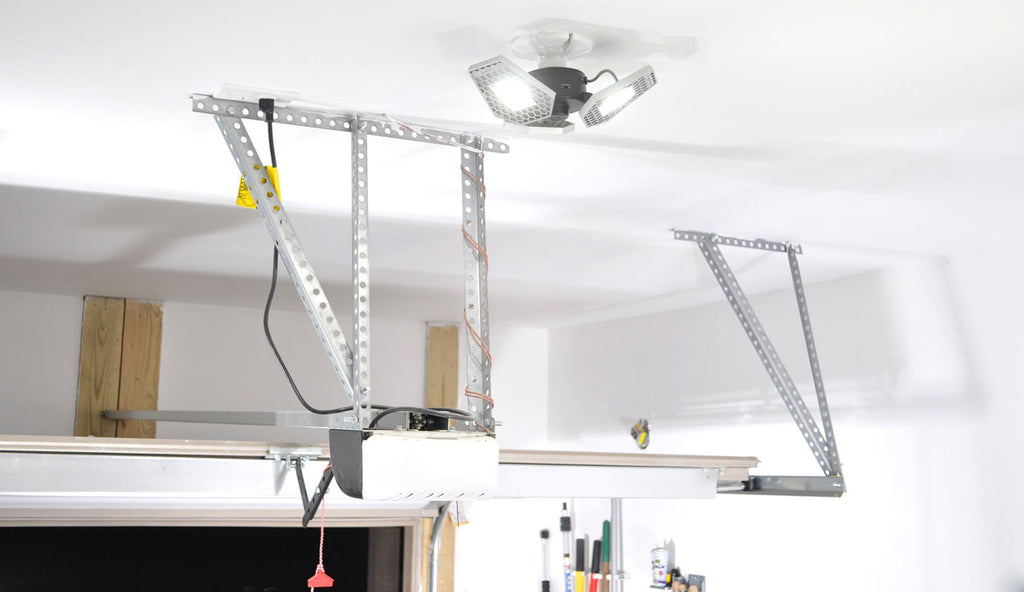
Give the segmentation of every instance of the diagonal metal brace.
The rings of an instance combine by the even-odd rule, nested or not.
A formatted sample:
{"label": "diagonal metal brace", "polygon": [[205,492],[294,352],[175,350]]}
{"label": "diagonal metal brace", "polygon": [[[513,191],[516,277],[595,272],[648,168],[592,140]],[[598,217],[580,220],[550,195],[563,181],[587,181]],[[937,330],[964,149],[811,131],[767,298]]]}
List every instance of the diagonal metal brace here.
{"label": "diagonal metal brace", "polygon": [[808,408],[731,269],[718,247],[719,243],[778,252],[781,244],[760,239],[749,240],[729,238],[725,240],[715,234],[675,230],[675,239],[696,242],[704,257],[782,399],[819,465],[826,476],[841,476],[841,468],[811,329],[803,287],[795,254],[800,252],[799,246],[786,244],[784,251],[788,253],[803,328],[824,427],[824,434]]}
{"label": "diagonal metal brace", "polygon": [[333,478],[333,468],[328,466],[317,486],[312,498],[309,498],[307,492],[302,470],[302,462],[298,462],[295,466],[297,478],[304,509],[304,513],[302,519],[302,526],[306,527],[310,521],[315,515],[330,484]]}
{"label": "diagonal metal brace", "polygon": [[352,353],[342,332],[340,323],[329,302],[281,202],[280,198],[265,172],[264,167],[240,118],[218,115],[214,118],[248,187],[254,198],[257,210],[277,247],[282,261],[293,283],[343,389],[352,400],[357,413],[362,413],[365,394],[353,388],[351,374]]}

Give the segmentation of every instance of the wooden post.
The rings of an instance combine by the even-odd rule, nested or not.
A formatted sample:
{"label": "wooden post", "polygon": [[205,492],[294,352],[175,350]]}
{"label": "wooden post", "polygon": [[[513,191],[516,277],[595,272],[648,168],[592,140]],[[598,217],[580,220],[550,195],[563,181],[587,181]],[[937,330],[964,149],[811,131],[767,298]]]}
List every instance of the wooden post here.
{"label": "wooden post", "polygon": [[[426,407],[450,407],[455,408],[459,407],[458,384],[458,361],[459,353],[458,342],[459,328],[453,325],[439,326],[429,325],[428,330],[427,343],[426,386]],[[455,526],[449,514],[445,519],[441,535],[437,592],[454,592],[454,564]],[[422,590],[428,591],[430,542],[433,520],[426,518],[423,522],[423,535],[421,561],[421,574]]]}
{"label": "wooden post", "polygon": [[[122,410],[157,410],[162,334],[162,304],[149,301],[125,300],[124,336],[122,341],[120,389],[117,409]],[[154,438],[156,433],[156,422],[128,421],[119,421],[116,436],[121,437]]]}
{"label": "wooden post", "polygon": [[155,426],[153,422],[117,422],[103,418],[100,414],[103,410],[118,409],[156,410],[157,406],[162,330],[162,303],[89,296],[84,301],[78,396],[74,433],[76,436],[127,437],[155,438]]}
{"label": "wooden post", "polygon": [[86,297],[84,302],[78,395],[74,436],[105,436],[112,437],[116,435],[116,422],[102,418],[99,413],[104,410],[117,408],[119,391],[124,314],[124,300],[115,298]]}
{"label": "wooden post", "polygon": [[430,325],[428,329],[428,334],[426,376],[426,406],[431,407],[442,407],[457,408],[459,403],[458,389],[459,353],[458,344],[459,328],[453,325],[439,326]]}

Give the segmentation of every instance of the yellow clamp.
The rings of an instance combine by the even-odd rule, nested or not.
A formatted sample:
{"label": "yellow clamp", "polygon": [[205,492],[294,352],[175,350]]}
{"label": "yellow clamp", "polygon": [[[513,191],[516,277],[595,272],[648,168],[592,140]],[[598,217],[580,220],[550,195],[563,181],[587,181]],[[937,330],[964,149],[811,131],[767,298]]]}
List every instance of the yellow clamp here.
{"label": "yellow clamp", "polygon": [[[236,205],[243,207],[254,209],[256,208],[256,204],[248,187],[244,176],[241,176],[236,199]],[[281,197],[277,167],[269,166],[265,166],[266,175],[269,179],[280,200]],[[266,178],[261,178],[261,182],[266,182]]]}

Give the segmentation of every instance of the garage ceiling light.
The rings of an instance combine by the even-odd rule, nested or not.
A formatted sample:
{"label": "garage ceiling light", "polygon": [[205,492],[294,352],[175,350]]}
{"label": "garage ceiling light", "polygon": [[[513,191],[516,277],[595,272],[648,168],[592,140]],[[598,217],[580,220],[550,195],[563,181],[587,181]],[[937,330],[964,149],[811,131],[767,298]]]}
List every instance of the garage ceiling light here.
{"label": "garage ceiling light", "polygon": [[[517,39],[513,48],[537,58],[542,67],[527,72],[502,55],[469,66],[468,72],[494,115],[504,121],[507,126],[524,127],[529,131],[568,132],[575,126],[567,120],[570,114],[580,112],[584,123],[587,127],[607,122],[657,83],[652,67],[646,66],[621,80],[610,70],[602,70],[592,78],[588,78],[582,71],[565,66],[568,60],[586,53],[591,45],[570,33],[565,37],[538,35]],[[587,91],[587,85],[594,82],[605,72],[615,77],[615,83],[592,94]]]}

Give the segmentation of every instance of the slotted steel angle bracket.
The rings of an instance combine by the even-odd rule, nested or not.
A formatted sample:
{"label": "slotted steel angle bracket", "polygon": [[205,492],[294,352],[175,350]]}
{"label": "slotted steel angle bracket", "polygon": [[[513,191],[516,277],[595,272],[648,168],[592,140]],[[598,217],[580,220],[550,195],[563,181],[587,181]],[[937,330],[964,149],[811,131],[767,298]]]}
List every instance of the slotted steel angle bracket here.
{"label": "slotted steel angle bracket", "polygon": [[[842,478],[841,466],[819,364],[797,257],[803,251],[799,245],[761,239],[745,239],[689,230],[672,230],[676,239],[696,243],[775,387],[824,474],[829,477]],[[724,245],[787,253],[789,263],[822,422],[820,427],[802,397],[720,249],[719,244]]]}

